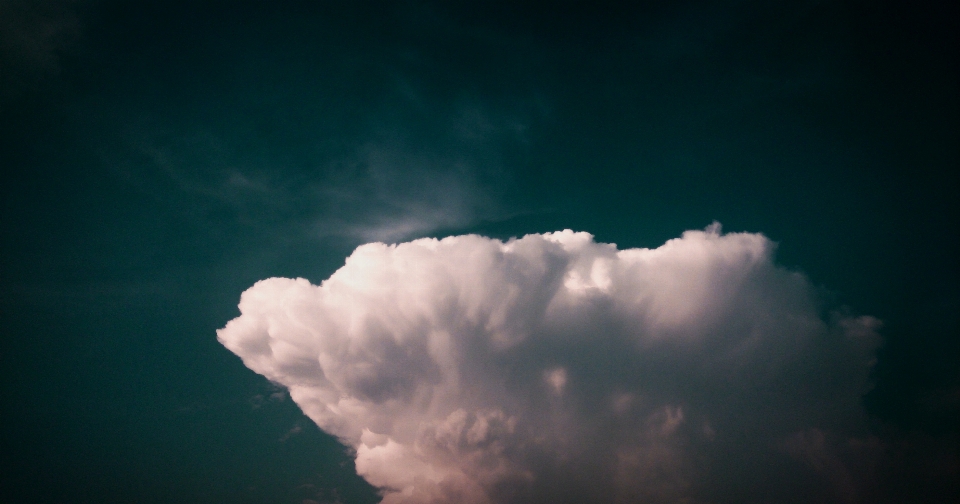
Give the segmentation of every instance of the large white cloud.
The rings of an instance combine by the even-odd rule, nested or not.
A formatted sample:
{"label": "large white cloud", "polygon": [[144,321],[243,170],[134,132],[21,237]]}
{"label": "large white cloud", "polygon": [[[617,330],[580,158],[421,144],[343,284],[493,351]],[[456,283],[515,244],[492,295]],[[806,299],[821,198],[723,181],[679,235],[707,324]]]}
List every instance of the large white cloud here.
{"label": "large white cloud", "polygon": [[219,340],[251,369],[288,388],[293,399],[315,423],[355,450],[357,472],[384,491],[386,503],[608,502],[674,502],[775,501],[800,497],[855,500],[857,461],[863,418],[860,402],[878,341],[875,318],[823,314],[814,286],[802,275],[774,265],[773,244],[761,234],[721,233],[716,224],[703,231],[690,231],[658,248],[618,250],[615,245],[594,242],[591,234],[568,231],[531,235],[505,242],[474,235],[419,240],[395,245],[376,243],[359,246],[342,267],[318,287],[303,279],[270,278],[259,282],[241,295],[240,316],[218,331]]}

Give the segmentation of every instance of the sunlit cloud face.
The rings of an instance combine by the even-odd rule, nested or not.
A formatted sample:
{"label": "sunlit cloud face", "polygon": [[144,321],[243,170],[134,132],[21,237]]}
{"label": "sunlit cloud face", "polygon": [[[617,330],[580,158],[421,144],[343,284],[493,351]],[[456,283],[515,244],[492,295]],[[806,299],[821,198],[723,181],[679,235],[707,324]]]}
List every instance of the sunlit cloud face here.
{"label": "sunlit cloud face", "polygon": [[615,245],[594,242],[591,234],[568,231],[531,235],[505,242],[473,235],[420,240],[394,245],[371,243],[357,248],[342,267],[318,287],[303,279],[270,278],[257,283],[241,296],[241,315],[218,331],[219,340],[251,369],[288,388],[291,397],[314,422],[355,450],[357,472],[384,491],[386,503],[660,502],[782,499],[797,489],[789,483],[803,477],[811,495],[856,495],[856,476],[833,443],[848,447],[863,421],[860,403],[877,343],[879,322],[871,317],[823,316],[813,287],[803,275],[774,265],[772,243],[761,234],[722,233],[716,224],[703,231],[690,231],[656,249],[617,249]]}

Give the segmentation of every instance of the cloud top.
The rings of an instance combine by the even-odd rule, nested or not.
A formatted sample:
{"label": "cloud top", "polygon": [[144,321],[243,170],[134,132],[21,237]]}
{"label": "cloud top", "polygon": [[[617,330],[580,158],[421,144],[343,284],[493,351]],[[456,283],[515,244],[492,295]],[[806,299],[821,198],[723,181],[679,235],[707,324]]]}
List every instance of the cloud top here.
{"label": "cloud top", "polygon": [[220,341],[251,369],[288,388],[292,398],[315,423],[355,450],[357,472],[384,491],[385,503],[638,502],[777,500],[787,497],[792,480],[812,496],[849,500],[854,475],[818,474],[817,459],[843,465],[827,440],[845,444],[863,423],[860,403],[878,340],[876,319],[835,315],[825,321],[812,284],[801,274],[778,267],[773,260],[774,244],[761,234],[721,232],[718,224],[701,231],[689,231],[655,249],[617,249],[615,245],[595,242],[590,234],[567,230],[502,241],[474,235],[419,240],[395,245],[372,243],[357,248],[342,267],[318,287],[303,279],[270,278],[259,282],[242,294],[239,316],[217,332]]}

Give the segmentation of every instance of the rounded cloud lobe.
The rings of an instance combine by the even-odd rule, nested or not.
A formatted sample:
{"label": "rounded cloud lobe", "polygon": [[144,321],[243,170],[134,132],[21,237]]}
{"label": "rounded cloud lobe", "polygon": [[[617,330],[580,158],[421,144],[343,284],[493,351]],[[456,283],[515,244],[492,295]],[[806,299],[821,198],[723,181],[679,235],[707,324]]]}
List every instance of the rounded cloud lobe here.
{"label": "rounded cloud lobe", "polygon": [[417,240],[392,246],[374,242],[357,248],[343,267],[318,287],[303,279],[272,278],[260,281],[241,295],[240,316],[218,331],[219,340],[251,369],[288,388],[292,398],[316,424],[355,450],[357,472],[384,491],[384,503],[656,502],[732,502],[818,499],[843,502],[855,500],[872,445],[864,436],[861,400],[879,340],[877,319],[835,314],[824,318],[814,288],[804,276],[773,264],[774,244],[761,234],[721,233],[716,224],[703,231],[690,231],[656,249],[617,249],[615,245],[594,242],[591,234],[565,231],[501,241],[473,235]]}

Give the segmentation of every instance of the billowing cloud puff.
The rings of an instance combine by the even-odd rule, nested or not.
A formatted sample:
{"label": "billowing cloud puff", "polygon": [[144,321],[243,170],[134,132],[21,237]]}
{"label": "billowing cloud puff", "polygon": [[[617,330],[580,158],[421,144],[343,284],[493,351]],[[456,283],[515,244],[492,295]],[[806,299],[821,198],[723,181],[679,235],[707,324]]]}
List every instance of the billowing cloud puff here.
{"label": "billowing cloud puff", "polygon": [[239,316],[218,332],[219,340],[253,370],[288,388],[292,398],[315,423],[355,450],[357,473],[384,490],[384,503],[687,502],[777,501],[795,499],[856,500],[857,449],[863,423],[861,403],[878,338],[875,318],[823,314],[814,288],[803,275],[774,265],[772,243],[761,234],[722,233],[715,224],[704,231],[690,231],[656,249],[617,249],[615,245],[594,242],[590,234],[570,230],[503,241],[472,235],[420,240],[394,245],[375,243],[359,246],[342,267],[318,287],[303,279],[268,278],[242,294]]}

